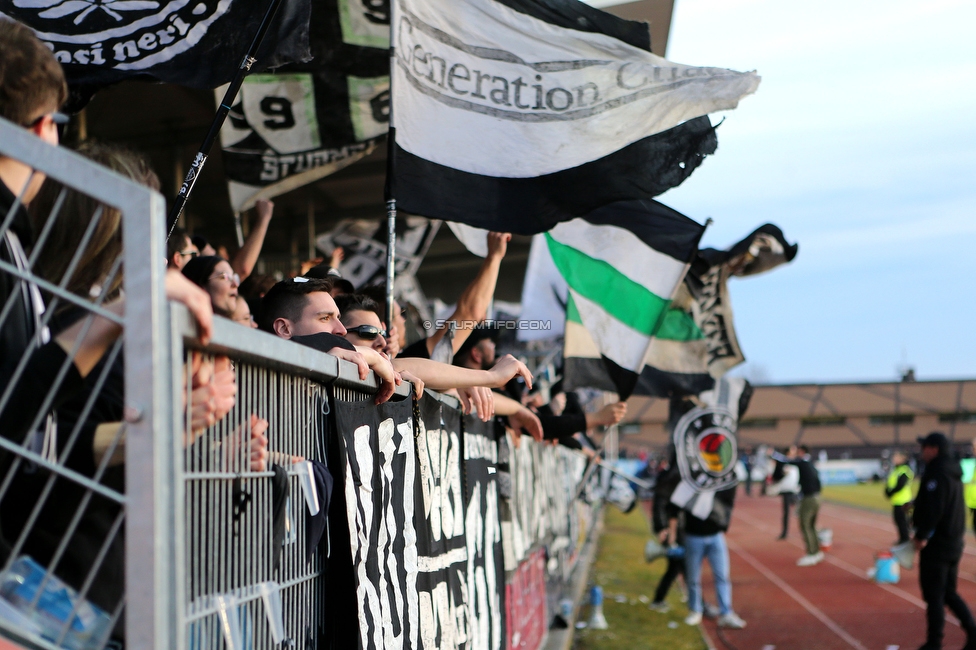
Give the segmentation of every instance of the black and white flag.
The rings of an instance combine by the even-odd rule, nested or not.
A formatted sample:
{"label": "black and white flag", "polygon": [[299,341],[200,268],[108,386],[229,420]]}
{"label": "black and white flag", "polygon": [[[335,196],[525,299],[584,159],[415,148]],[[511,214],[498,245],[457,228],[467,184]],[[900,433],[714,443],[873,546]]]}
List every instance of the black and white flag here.
{"label": "black and white flag", "polygon": [[417,482],[414,502],[416,506],[414,527],[417,532],[418,567],[417,586],[420,615],[420,645],[415,647],[431,650],[469,649],[470,631],[468,601],[473,595],[473,585],[468,584],[468,546],[465,533],[465,495],[462,483],[462,463],[464,454],[460,412],[425,393],[419,405],[420,417],[416,441],[417,463]]}
{"label": "black and white flag", "polygon": [[[386,274],[386,255],[387,239],[386,224],[375,220],[363,219],[341,220],[332,230],[316,237],[316,246],[324,253],[329,254],[337,247],[343,247],[344,257],[339,268],[343,278],[349,280],[356,289],[385,280]],[[395,272],[398,287],[414,277],[439,229],[441,222],[420,217],[399,218],[397,224]]]}
{"label": "black and white flag", "polygon": [[498,473],[498,444],[495,438],[495,422],[486,423],[469,414],[464,420],[464,482],[466,493],[467,582],[472,595],[468,598],[469,650],[501,650],[506,638],[503,595],[505,583],[504,560],[499,512]]}
{"label": "black and white flag", "polygon": [[337,427],[345,458],[344,477],[344,493],[358,608],[359,648],[363,650],[417,648],[421,627],[421,604],[418,599],[418,536],[415,527],[415,493],[417,465],[411,401],[387,402],[377,406],[370,400],[347,402],[334,400]]}
{"label": "black and white flag", "polygon": [[[0,15],[27,24],[53,52],[64,69],[69,84],[88,95],[99,87],[135,77],[143,77],[191,87],[210,88],[229,82],[241,65],[248,48],[270,4],[270,0],[5,0],[0,6]],[[251,68],[256,71],[310,58],[308,38],[311,0],[284,0]]]}
{"label": "black and white flag", "polygon": [[[311,44],[313,59],[307,63],[284,66],[274,74],[260,74],[247,77],[222,129],[221,142],[232,209],[237,212],[251,207],[258,198],[270,198],[323,178],[369,155],[384,140],[389,124],[390,102],[389,79],[389,5],[381,0],[321,0],[312,9]],[[223,97],[224,87],[215,92],[218,103]]]}
{"label": "black and white flag", "polygon": [[539,0],[395,0],[392,31],[394,39],[393,118],[396,129],[396,197],[400,208],[412,213],[497,230],[531,234],[613,202],[651,198],[681,183],[717,145],[707,113],[733,108],[759,85],[757,74],[675,64],[652,54],[646,25],[619,19],[577,2],[550,3]]}

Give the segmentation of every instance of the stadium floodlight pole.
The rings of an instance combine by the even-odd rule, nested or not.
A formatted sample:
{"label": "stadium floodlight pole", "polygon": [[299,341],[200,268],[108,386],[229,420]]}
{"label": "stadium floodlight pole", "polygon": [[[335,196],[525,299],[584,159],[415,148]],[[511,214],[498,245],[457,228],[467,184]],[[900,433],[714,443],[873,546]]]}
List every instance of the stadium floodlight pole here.
{"label": "stadium floodlight pole", "polygon": [[239,92],[245,78],[256,61],[257,53],[283,0],[272,0],[254,37],[223,97],[207,134],[191,164],[170,212],[169,219],[168,239],[176,225],[188,201],[194,186],[207,160],[211,149],[220,131],[233,102]]}

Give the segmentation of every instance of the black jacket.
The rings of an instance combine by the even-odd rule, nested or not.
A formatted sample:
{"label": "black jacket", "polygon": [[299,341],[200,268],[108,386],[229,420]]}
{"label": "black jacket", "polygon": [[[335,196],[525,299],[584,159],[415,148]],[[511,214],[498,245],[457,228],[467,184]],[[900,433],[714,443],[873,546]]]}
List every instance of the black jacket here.
{"label": "black jacket", "polygon": [[933,558],[946,562],[956,562],[962,557],[964,545],[965,521],[966,517],[961,478],[962,472],[960,463],[942,453],[926,465],[915,504],[913,520],[916,531],[916,539],[928,541],[922,552]]}
{"label": "black jacket", "polygon": [[[22,444],[31,423],[35,420],[48,392],[53,390],[55,397],[49,409],[54,410],[81,388],[82,380],[74,365],[69,363],[64,378],[58,383],[54,382],[66,362],[67,354],[53,341],[35,349],[0,414],[0,436]],[[22,357],[28,350],[37,331],[37,322],[27,284],[7,272],[0,271],[0,313],[9,299],[13,298],[11,308],[0,327],[0,395],[7,389]],[[28,215],[22,206],[18,206],[8,230],[15,234],[25,254],[29,254],[33,241]],[[0,224],[5,220],[15,201],[13,193],[0,180]],[[0,260],[12,265],[16,264],[10,239],[4,234],[0,239]],[[5,459],[8,453],[0,452],[0,465]]]}
{"label": "black jacket", "polygon": [[[0,311],[13,293],[18,295],[5,321],[0,326],[0,367],[6,367],[17,362],[36,330],[35,321],[25,283],[5,272],[0,272]],[[22,248],[29,253],[33,240],[32,233],[28,216],[22,205],[17,208],[9,229],[18,239]],[[15,201],[15,196],[4,183],[0,180],[0,224],[5,220]],[[0,261],[16,266],[11,242],[5,232],[0,239]]]}
{"label": "black jacket", "polygon": [[736,494],[736,486],[715,492],[713,509],[708,518],[703,520],[696,517],[686,510],[685,515],[685,531],[687,535],[708,536],[727,531],[729,527]]}
{"label": "black jacket", "polygon": [[818,495],[821,491],[821,484],[818,471],[813,462],[806,457],[791,459],[778,453],[773,453],[773,459],[780,462],[793,465],[797,467],[799,471],[799,483],[802,496],[807,497]]}

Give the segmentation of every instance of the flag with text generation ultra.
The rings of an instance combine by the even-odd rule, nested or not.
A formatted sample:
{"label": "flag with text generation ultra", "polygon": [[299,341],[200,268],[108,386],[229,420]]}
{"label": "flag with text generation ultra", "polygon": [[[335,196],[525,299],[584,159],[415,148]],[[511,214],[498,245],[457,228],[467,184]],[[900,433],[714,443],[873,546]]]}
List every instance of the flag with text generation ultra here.
{"label": "flag with text generation ultra", "polygon": [[[245,81],[220,134],[232,210],[239,211],[249,208],[258,198],[271,198],[323,178],[369,155],[384,140],[389,124],[389,4],[372,0],[323,0],[314,4],[310,32],[313,60],[307,63],[285,66],[273,74],[249,75]],[[216,90],[216,101],[222,100],[224,88]]]}
{"label": "flag with text generation ultra", "polygon": [[586,220],[578,219],[557,226],[545,236],[553,261],[569,286],[565,357],[567,361],[564,383],[568,389],[590,385],[587,377],[578,375],[568,361],[575,351],[571,346],[572,330],[579,327],[588,333],[604,372],[612,386],[594,386],[614,390],[624,399],[630,395],[638,381],[651,342],[664,323],[673,294],[682,281],[697,248],[704,227],[677,212],[651,201],[637,201],[611,206],[591,213]]}
{"label": "flag with text generation ultra", "polygon": [[[61,64],[71,87],[84,86],[80,93],[89,96],[99,87],[136,77],[144,77],[175,84],[200,88],[212,88],[230,81],[239,68],[270,3],[265,0],[7,0],[0,4],[0,18],[10,18],[30,26],[42,41],[50,47]],[[255,71],[309,59],[309,40],[310,0],[283,0],[258,53],[253,67]]]}
{"label": "flag with text generation ultra", "polygon": [[552,3],[535,0],[394,0],[392,33],[394,39],[393,118],[396,129],[396,199],[407,212],[491,229],[532,235],[613,202],[651,198],[681,183],[717,145],[708,113],[735,108],[740,99],[756,90],[760,78],[754,73],[673,63],[651,54],[647,25],[623,20],[577,2]]}

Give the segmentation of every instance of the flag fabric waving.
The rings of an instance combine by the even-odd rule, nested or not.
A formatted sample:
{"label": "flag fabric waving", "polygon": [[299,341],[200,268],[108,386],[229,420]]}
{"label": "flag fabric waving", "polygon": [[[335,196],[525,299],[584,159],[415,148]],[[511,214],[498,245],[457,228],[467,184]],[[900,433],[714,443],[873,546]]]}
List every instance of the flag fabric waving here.
{"label": "flag fabric waving", "polygon": [[[98,0],[9,0],[0,4],[0,16],[21,22],[32,28],[59,60],[71,87],[87,97],[100,87],[135,77],[142,77],[191,87],[210,88],[229,82],[241,65],[245,54],[270,4],[270,0]],[[256,71],[309,58],[308,34],[311,0],[283,0],[252,68]]]}
{"label": "flag fabric waving", "polygon": [[[663,317],[662,323],[647,351],[634,394],[663,397],[696,395],[712,389],[716,380],[745,360],[735,333],[732,308],[727,283],[728,277],[755,275],[792,260],[798,251],[798,246],[787,242],[781,230],[767,223],[727,250],[705,249],[700,250]],[[566,380],[569,387],[589,387],[614,390],[612,376],[604,369],[598,344],[572,309],[567,309],[564,355]]]}
{"label": "flag fabric waving", "polygon": [[396,129],[396,196],[399,207],[409,212],[490,229],[532,234],[614,202],[650,198],[682,182],[717,145],[707,113],[734,108],[741,98],[755,91],[760,80],[757,74],[676,64],[651,54],[646,25],[619,19],[577,2],[550,3],[539,0],[396,0],[393,17],[394,63],[393,122]]}
{"label": "flag fabric waving", "polygon": [[[612,384],[609,388],[625,399],[630,395],[638,380],[650,344],[663,322],[673,295],[695,255],[704,227],[677,212],[653,201],[634,201],[615,204],[595,211],[586,217],[557,225],[546,237],[552,260],[569,287],[569,303],[567,307],[567,340],[572,328],[579,327],[588,332],[602,362],[602,369]],[[570,388],[582,385],[567,367],[565,385]]]}
{"label": "flag fabric waving", "polygon": [[[287,65],[275,73],[248,76],[221,131],[221,143],[232,209],[238,212],[251,207],[258,198],[270,198],[321,179],[369,155],[385,138],[389,124],[389,5],[359,0],[321,0],[312,7],[311,40],[313,59],[308,63]],[[218,103],[223,98],[223,87],[215,92]]]}

